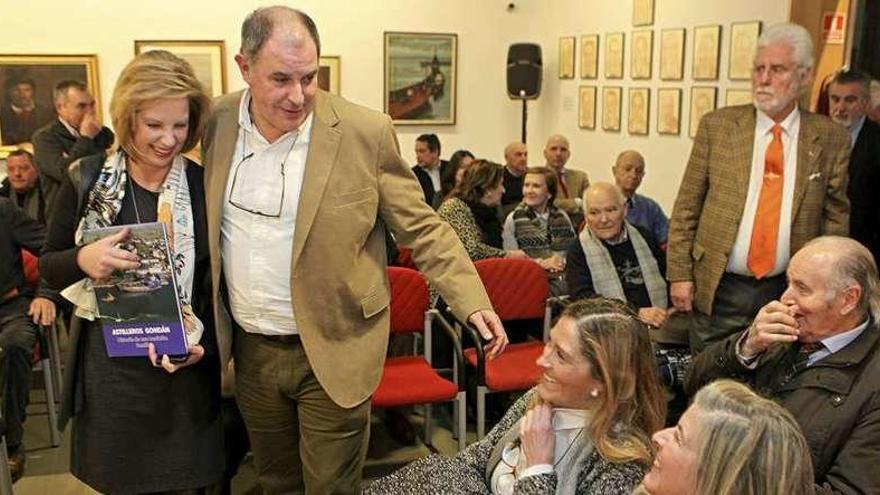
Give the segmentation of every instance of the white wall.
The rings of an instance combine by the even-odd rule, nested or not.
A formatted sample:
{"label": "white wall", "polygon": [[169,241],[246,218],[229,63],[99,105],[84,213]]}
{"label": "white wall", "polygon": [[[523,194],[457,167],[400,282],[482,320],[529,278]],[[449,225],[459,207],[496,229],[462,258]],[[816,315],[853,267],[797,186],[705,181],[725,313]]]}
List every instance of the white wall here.
{"label": "white wall", "polygon": [[[453,126],[402,126],[397,129],[404,158],[414,163],[413,142],[416,135],[433,131],[441,137],[444,157],[459,148],[468,148],[478,156],[502,161],[503,146],[519,137],[521,104],[506,97],[505,68],[507,45],[516,42],[538,42],[543,46],[544,66],[543,92],[539,100],[529,103],[529,149],[532,165],[542,164],[542,145],[548,135],[558,132],[568,135],[572,144],[571,167],[587,170],[595,181],[610,179],[609,167],[617,153],[626,148],[637,148],[647,157],[649,173],[642,191],[657,198],[669,211],[692,143],[687,136],[692,30],[695,25],[722,24],[721,78],[718,82],[720,100],[729,84],[726,80],[727,46],[730,22],[757,20],[772,23],[788,18],[788,0],[656,0],[653,81],[632,81],[628,76],[632,0],[513,0],[516,8],[508,10],[509,0],[303,0],[289,3],[308,12],[318,22],[324,54],[341,56],[341,84],[343,96],[369,107],[382,109],[383,31],[453,32],[459,37],[457,124]],[[131,58],[135,39],[222,39],[226,41],[229,90],[240,89],[243,85],[232,57],[238,49],[240,23],[248,12],[266,3],[249,0],[223,2],[203,0],[84,0],[63,2],[58,0],[0,1],[3,12],[16,11],[16,16],[0,16],[0,54],[97,54],[104,114],[120,68]],[[579,84],[605,85],[605,81],[557,80],[557,38],[592,33],[603,33],[625,31],[626,35],[625,79],[607,82],[625,89],[630,86],[675,87],[683,88],[682,137],[657,136],[655,122],[656,90],[652,88],[650,133],[647,137],[582,130],[577,127],[577,93]],[[659,31],[667,27],[687,28],[685,80],[675,84],[660,83],[657,75]],[[626,118],[626,101],[624,97],[623,123]]]}

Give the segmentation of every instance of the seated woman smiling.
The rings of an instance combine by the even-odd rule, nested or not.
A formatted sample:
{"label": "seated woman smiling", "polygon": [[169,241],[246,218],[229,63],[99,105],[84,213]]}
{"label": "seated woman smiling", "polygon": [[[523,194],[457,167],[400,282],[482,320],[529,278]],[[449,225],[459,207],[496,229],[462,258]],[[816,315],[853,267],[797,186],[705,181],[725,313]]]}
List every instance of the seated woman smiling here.
{"label": "seated woman smiling", "polygon": [[544,372],[539,384],[516,402],[487,436],[453,457],[434,455],[416,461],[398,471],[367,486],[363,492],[368,494],[391,493],[467,493],[522,494],[555,493],[630,494],[645,473],[653,457],[649,439],[650,434],[662,427],[665,415],[665,399],[657,375],[647,329],[623,302],[605,299],[590,299],[576,302],[567,307],[550,333],[550,339],[537,362]]}
{"label": "seated woman smiling", "polygon": [[720,380],[707,385],[697,393],[691,406],[685,411],[676,427],[663,430],[652,436],[658,452],[653,466],[636,494],[668,495],[710,494],[717,495],[764,494],[810,495],[814,493],[812,464],[807,444],[796,421],[789,412],[775,402],[761,397],[742,384],[729,380]]}

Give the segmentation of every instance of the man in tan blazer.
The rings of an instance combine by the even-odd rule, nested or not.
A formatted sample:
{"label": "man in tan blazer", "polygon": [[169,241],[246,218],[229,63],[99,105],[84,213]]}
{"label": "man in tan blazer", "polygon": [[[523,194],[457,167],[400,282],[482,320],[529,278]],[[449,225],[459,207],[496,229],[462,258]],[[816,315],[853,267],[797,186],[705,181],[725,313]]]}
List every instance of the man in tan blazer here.
{"label": "man in tan blazer", "polygon": [[554,205],[568,214],[576,229],[583,222],[582,195],[590,185],[588,175],[584,172],[565,168],[571,154],[569,140],[564,136],[557,134],[549,137],[543,151],[547,166],[557,173],[560,185]]}
{"label": "man in tan blazer", "polygon": [[[770,300],[778,299],[786,286],[784,273],[790,257],[809,240],[820,235],[847,235],[849,207],[846,194],[849,136],[827,118],[797,109],[797,97],[809,86],[813,63],[811,38],[805,29],[792,23],[770,26],[759,38],[751,84],[755,105],[728,107],[709,113],[702,119],[674,207],[669,232],[667,273],[673,305],[680,311],[696,311],[690,341],[697,352],[709,341],[718,340],[748,326],[759,309]],[[773,189],[773,180],[779,192],[776,208],[766,209],[761,192]],[[781,154],[782,173],[776,174],[768,163],[774,145]],[[755,262],[763,256],[766,263]]]}
{"label": "man in tan blazer", "polygon": [[390,229],[401,243],[413,249],[415,261],[458,316],[473,323],[490,342],[489,353],[501,352],[508,339],[456,234],[426,204],[414,176],[398,152],[398,145],[389,116],[355,105],[317,89],[319,36],[311,18],[286,6],[254,10],[243,23],[241,52],[235,58],[249,90],[221,97],[204,136],[204,158],[217,339],[223,364],[235,356],[236,396],[249,433],[259,479],[265,493],[353,493],[358,491],[367,444],[371,396],[381,376],[389,332],[389,287],[386,274],[385,229]]}

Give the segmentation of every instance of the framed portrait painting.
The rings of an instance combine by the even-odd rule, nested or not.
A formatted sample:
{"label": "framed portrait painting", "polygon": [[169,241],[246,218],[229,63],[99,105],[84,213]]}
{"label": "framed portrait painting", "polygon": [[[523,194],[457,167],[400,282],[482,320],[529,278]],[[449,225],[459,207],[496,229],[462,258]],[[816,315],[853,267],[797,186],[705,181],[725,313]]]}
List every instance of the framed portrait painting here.
{"label": "framed portrait painting", "polygon": [[580,77],[583,79],[596,79],[598,75],[599,35],[595,34],[591,35],[585,35],[581,37],[581,70]]}
{"label": "framed portrait painting", "polygon": [[650,79],[652,70],[653,31],[653,30],[633,31],[631,38],[631,79]]}
{"label": "framed portrait painting", "polygon": [[457,82],[457,35],[450,33],[421,33],[385,32],[384,37],[384,111],[391,116],[395,124],[401,125],[442,124],[450,125],[455,123]]}
{"label": "framed portrait painting", "polygon": [[692,138],[696,136],[700,121],[704,115],[712,111],[716,108],[716,87],[707,87],[693,86],[691,90],[690,117],[689,128],[689,136]]}
{"label": "framed portrait painting", "polygon": [[751,79],[752,59],[761,30],[761,21],[752,21],[754,22],[734,23],[731,26],[730,37],[728,79],[735,80],[747,80]]}
{"label": "framed portrait painting", "polygon": [[627,128],[629,133],[635,135],[647,135],[648,133],[650,94],[650,89],[646,87],[644,88],[629,88],[629,95],[628,119]]}
{"label": "framed portrait painting", "polygon": [[160,49],[168,51],[182,58],[191,64],[197,77],[204,87],[208,94],[214,97],[224,94],[227,89],[225,42],[221,40],[135,40],[135,55],[148,51]]}
{"label": "framed portrait painting", "polygon": [[323,55],[319,59],[318,82],[318,87],[333,94],[339,95],[341,90],[340,80],[341,70],[341,61],[339,56]]}
{"label": "framed portrait painting", "polygon": [[702,26],[694,28],[694,45],[692,65],[692,76],[694,80],[718,80],[721,26],[719,25],[711,25],[709,26]]}
{"label": "framed portrait painting", "polygon": [[96,102],[96,113],[101,116],[101,102],[96,55],[0,55],[0,87],[2,91],[0,98],[0,145],[14,145],[30,141],[34,132],[56,118],[53,100],[53,91],[56,84],[65,80],[75,80],[85,83]]}
{"label": "framed portrait painting", "polygon": [[633,16],[632,20],[633,26],[643,26],[652,25],[654,21],[654,0],[633,0]]}
{"label": "framed portrait painting", "polygon": [[679,29],[665,29],[661,31],[660,50],[660,80],[683,80],[684,53],[685,43],[685,28]]}
{"label": "framed portrait painting", "polygon": [[559,68],[558,73],[559,79],[573,79],[575,76],[575,37],[561,37],[559,40]]}
{"label": "framed portrait painting", "polygon": [[753,104],[753,97],[751,89],[727,89],[725,95],[725,106],[732,106],[748,104]]}
{"label": "framed portrait painting", "polygon": [[610,33],[606,34],[605,51],[605,77],[609,79],[619,79],[623,77],[624,57],[624,33]]}
{"label": "framed portrait painting", "polygon": [[657,109],[657,133],[667,135],[679,135],[680,131],[681,89],[675,88],[660,88],[657,92],[657,98],[658,102]]}
{"label": "framed portrait painting", "polygon": [[579,86],[578,124],[580,128],[593,130],[596,126],[596,86]]}
{"label": "framed portrait painting", "polygon": [[602,125],[603,130],[616,132],[620,131],[622,89],[621,87],[603,87],[603,110],[602,114],[603,118]]}

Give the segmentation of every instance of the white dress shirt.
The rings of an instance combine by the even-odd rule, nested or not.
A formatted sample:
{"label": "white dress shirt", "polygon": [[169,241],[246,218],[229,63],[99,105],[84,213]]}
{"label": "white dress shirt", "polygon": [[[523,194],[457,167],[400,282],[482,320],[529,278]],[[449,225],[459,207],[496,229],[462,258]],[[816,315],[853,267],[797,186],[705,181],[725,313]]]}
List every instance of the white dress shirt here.
{"label": "white dress shirt", "polygon": [[[239,124],[240,129],[226,186],[221,227],[221,250],[224,276],[227,284],[233,319],[247,332],[271,335],[289,335],[297,333],[291,294],[291,256],[299,200],[302,186],[314,114],[309,115],[299,128],[270,143],[263,137],[251,119],[249,108],[251,96],[249,91],[245,91],[241,98]],[[264,212],[277,217],[256,214],[252,211]],[[235,206],[233,202],[251,211]]]}
{"label": "white dress shirt", "polygon": [[[751,171],[746,200],[737,235],[731,251],[726,270],[740,275],[753,276],[747,265],[749,251],[756,212],[763,181],[766,151],[773,139],[772,130],[775,122],[761,111],[757,111]],[[797,171],[797,162],[798,140],[800,125],[800,112],[796,107],[780,124],[783,129],[781,135],[783,150],[784,171],[782,199],[776,250],[776,260],[773,270],[766,276],[773,276],[783,273],[787,267],[790,257],[790,238],[795,180]]]}

